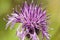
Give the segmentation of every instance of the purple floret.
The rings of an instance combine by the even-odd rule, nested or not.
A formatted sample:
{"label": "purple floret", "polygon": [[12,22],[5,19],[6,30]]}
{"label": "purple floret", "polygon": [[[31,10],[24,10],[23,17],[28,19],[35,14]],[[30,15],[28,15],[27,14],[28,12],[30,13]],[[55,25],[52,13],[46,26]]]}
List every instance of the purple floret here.
{"label": "purple floret", "polygon": [[47,19],[46,21],[47,17],[46,14],[46,10],[42,10],[42,8],[40,6],[32,4],[34,3],[32,2],[31,4],[27,4],[27,2],[25,2],[22,8],[20,13],[16,12],[18,11],[13,11],[15,12],[11,15],[13,16],[8,16],[8,23],[6,25],[6,30],[10,24],[11,22],[11,27],[9,28],[13,28],[14,24],[18,22],[21,23],[22,23],[22,30],[20,32],[19,28],[20,30],[20,25],[17,29],[17,32],[16,33],[19,38],[19,39],[24,40],[25,40],[25,36],[26,37],[30,38],[30,40],[39,40],[38,34],[41,33],[42,33],[42,38],[43,40],[45,36],[46,38],[46,40],[49,40],[49,35],[47,31]]}

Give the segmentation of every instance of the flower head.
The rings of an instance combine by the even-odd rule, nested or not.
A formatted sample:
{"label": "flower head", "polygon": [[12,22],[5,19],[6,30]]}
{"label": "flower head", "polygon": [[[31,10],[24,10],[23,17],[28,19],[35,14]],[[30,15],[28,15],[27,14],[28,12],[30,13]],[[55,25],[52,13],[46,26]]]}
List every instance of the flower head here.
{"label": "flower head", "polygon": [[46,14],[46,10],[42,10],[42,8],[40,6],[32,4],[34,3],[32,1],[32,3],[28,5],[27,2],[25,2],[22,8],[20,13],[16,12],[18,11],[13,11],[15,12],[11,15],[13,16],[8,16],[9,18],[7,19],[9,19],[7,24],[6,25],[6,30],[9,25],[11,22],[11,29],[13,27],[15,23],[20,22],[18,23],[22,23],[22,29],[20,33],[20,29],[19,31],[20,27],[17,28],[17,33],[16,33],[18,37],[22,39],[22,40],[26,39],[24,38],[27,37],[31,39],[29,40],[39,40],[38,36],[36,36],[40,33],[42,33],[42,40],[45,36],[47,40],[48,39],[49,40],[49,35],[47,31],[47,23],[46,18],[47,18]]}

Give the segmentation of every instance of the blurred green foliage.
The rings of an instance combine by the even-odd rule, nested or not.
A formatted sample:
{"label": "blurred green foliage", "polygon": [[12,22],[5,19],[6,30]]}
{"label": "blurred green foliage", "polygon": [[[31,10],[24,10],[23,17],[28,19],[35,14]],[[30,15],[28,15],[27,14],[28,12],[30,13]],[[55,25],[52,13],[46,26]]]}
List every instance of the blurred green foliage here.
{"label": "blurred green foliage", "polygon": [[[39,4],[42,3],[42,6],[45,8],[47,8],[47,14],[50,14],[49,24],[50,23],[48,26],[51,28],[53,28],[53,30],[49,30],[49,32],[51,35],[51,40],[60,40],[60,0],[34,0],[34,4],[35,3]],[[22,4],[25,0],[0,0],[0,40],[18,40],[18,38],[16,36],[16,32],[17,26],[20,24],[16,24],[15,26],[16,27],[11,30],[8,28],[6,31],[5,28],[6,22],[2,19],[7,17],[6,16],[6,15],[11,13],[13,8],[15,8],[16,5],[22,5]],[[29,2],[27,3],[31,2],[31,0],[27,0]]]}

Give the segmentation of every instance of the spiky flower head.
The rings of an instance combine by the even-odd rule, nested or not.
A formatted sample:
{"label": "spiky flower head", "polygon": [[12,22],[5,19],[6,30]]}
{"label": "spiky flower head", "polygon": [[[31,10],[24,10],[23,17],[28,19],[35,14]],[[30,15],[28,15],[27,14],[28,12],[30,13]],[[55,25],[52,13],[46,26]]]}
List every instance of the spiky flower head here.
{"label": "spiky flower head", "polygon": [[30,38],[30,40],[39,40],[39,37],[37,35],[40,33],[42,33],[42,38],[43,40],[45,36],[47,40],[49,40],[49,35],[47,31],[47,23],[46,18],[47,18],[46,14],[46,10],[42,10],[42,8],[40,6],[32,4],[34,3],[32,2],[31,4],[27,4],[27,3],[26,1],[21,9],[21,12],[19,13],[16,11],[14,11],[14,12],[11,17],[10,15],[8,18],[8,23],[6,25],[6,30],[9,25],[11,22],[11,29],[13,27],[15,23],[20,22],[18,23],[22,23],[22,30],[20,32],[19,28],[20,30],[20,27],[17,28],[17,33],[16,33],[19,38],[21,38],[21,40],[25,40],[25,36],[26,37]]}

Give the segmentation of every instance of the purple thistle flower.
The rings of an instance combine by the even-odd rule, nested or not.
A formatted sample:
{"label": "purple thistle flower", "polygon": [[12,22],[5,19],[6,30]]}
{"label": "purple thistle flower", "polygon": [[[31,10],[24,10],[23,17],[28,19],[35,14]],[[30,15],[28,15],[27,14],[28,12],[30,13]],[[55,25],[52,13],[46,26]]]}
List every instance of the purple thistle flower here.
{"label": "purple thistle flower", "polygon": [[15,12],[11,15],[13,16],[8,16],[8,23],[6,25],[6,30],[11,22],[11,27],[9,28],[13,28],[14,24],[18,22],[21,23],[22,23],[22,30],[20,32],[20,25],[17,29],[17,32],[16,33],[19,38],[21,38],[21,40],[25,40],[25,36],[26,37],[30,38],[30,40],[39,40],[38,36],[37,35],[42,32],[42,38],[43,40],[45,36],[47,40],[49,40],[49,35],[47,31],[47,21],[46,10],[42,10],[42,8],[40,6],[36,5],[33,4],[33,2],[29,5],[28,6],[27,2],[25,2],[22,8],[20,13],[16,12],[18,11],[13,11]]}

